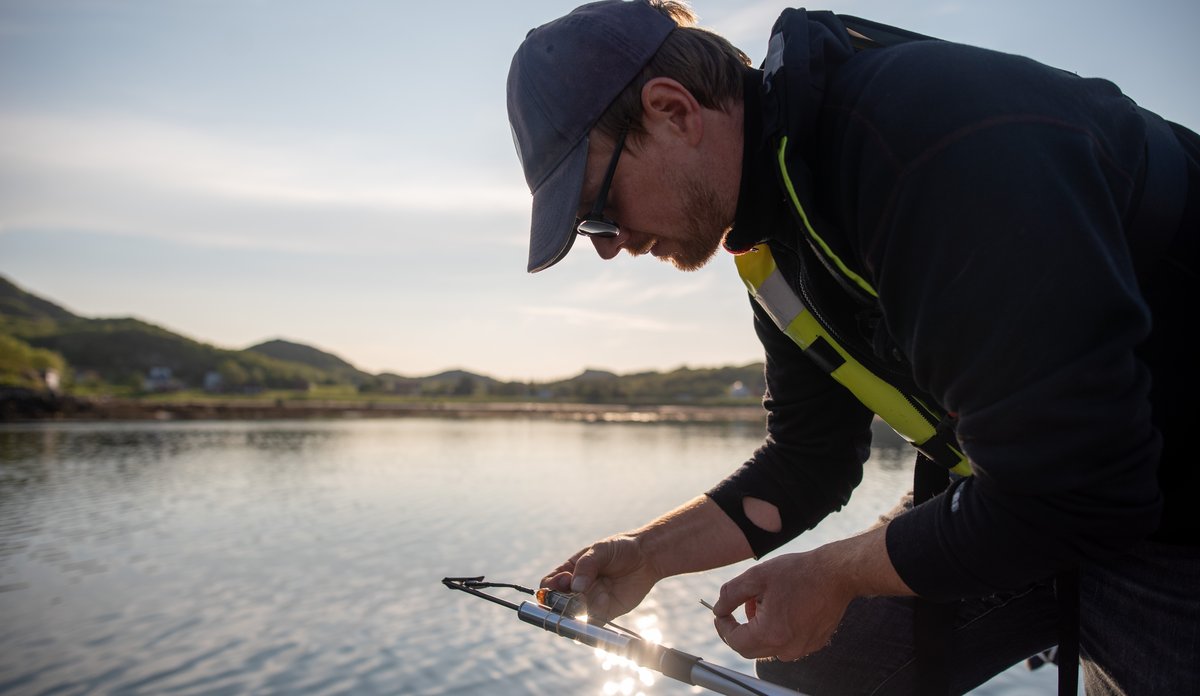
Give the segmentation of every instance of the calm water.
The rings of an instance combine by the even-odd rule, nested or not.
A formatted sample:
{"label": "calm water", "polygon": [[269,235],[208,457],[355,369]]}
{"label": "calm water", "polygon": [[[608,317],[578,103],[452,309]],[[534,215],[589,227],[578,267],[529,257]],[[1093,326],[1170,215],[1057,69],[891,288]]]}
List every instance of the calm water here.
{"label": "calm water", "polygon": [[[595,652],[521,623],[508,610],[441,587],[442,576],[487,574],[491,579],[530,584],[588,540],[630,528],[706,489],[739,464],[758,445],[762,426],[555,422],[551,421],[406,419],[385,421],[0,425],[0,694],[127,694],[687,694],[693,689],[660,677],[650,685],[628,668],[607,668]],[[662,635],[663,643],[750,673],[753,667],[719,643],[698,598],[715,599],[720,584],[744,567],[665,580],[624,624]],[[850,506],[787,548],[798,551],[858,531],[889,507],[908,484],[910,455],[890,438],[876,449]],[[1007,696],[1053,692],[1053,671],[1013,669],[979,691]]]}

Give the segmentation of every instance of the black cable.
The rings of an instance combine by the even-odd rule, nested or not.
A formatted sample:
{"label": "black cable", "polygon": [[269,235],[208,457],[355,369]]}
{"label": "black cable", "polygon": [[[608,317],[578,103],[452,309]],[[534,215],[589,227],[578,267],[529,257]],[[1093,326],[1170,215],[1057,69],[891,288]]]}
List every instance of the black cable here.
{"label": "black cable", "polygon": [[479,587],[492,587],[491,583],[483,582],[484,576],[475,577],[447,577],[442,579],[442,583],[448,588],[465,592],[477,596],[515,611],[520,609],[519,605],[512,603],[490,594],[480,591]]}

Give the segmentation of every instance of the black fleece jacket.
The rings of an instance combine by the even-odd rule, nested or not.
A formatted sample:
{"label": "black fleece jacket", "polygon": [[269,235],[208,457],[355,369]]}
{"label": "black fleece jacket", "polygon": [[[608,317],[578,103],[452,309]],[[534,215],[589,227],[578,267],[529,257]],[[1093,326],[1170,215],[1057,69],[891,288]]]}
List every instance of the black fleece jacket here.
{"label": "black fleece jacket", "polygon": [[[792,286],[816,288],[826,311],[852,311],[811,252],[781,187],[775,159],[779,135],[789,137],[788,169],[815,227],[875,287],[888,343],[903,352],[910,381],[959,417],[957,435],[975,474],[890,524],[887,537],[889,555],[901,577],[921,596],[946,599],[1015,588],[1074,564],[1112,557],[1149,535],[1173,543],[1200,544],[1200,529],[1182,507],[1200,483],[1181,446],[1189,398],[1200,388],[1194,356],[1180,366],[1187,317],[1195,297],[1195,229],[1182,230],[1170,258],[1138,280],[1126,237],[1142,195],[1146,156],[1146,125],[1134,103],[1109,82],[1079,77],[1024,58],[946,42],[924,41],[853,53],[835,16],[789,9],[779,20],[785,69],[750,74],[746,96],[746,143],[737,220],[725,244],[735,254],[765,240]],[[766,350],[768,437],[748,463],[708,493],[745,531],[757,556],[772,550],[846,503],[869,452],[871,414],[821,371],[756,307],[755,327]],[[785,530],[774,535],[752,526],[740,511],[745,495],[772,501],[781,509]],[[1177,128],[1187,147],[1194,147],[1194,134]]]}

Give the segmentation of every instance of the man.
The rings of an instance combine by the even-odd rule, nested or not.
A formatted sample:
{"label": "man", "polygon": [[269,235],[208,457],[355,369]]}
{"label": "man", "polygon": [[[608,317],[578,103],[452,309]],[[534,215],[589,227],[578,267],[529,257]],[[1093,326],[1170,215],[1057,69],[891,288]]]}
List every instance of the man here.
{"label": "man", "polygon": [[650,254],[688,271],[707,263],[722,247],[732,253],[752,295],[756,331],[766,350],[767,440],[738,471],[706,493],[636,530],[592,543],[542,579],[545,586],[585,593],[591,617],[609,619],[633,609],[658,580],[765,555],[841,507],[861,478],[874,410],[921,447],[918,486],[933,496],[861,535],[756,565],[724,586],[714,612],[720,637],[772,679],[814,693],[966,691],[1023,658],[1062,642],[1081,646],[1089,693],[1196,693],[1200,678],[1200,527],[1184,507],[1199,482],[1183,441],[1199,381],[1185,323],[1196,295],[1196,231],[1200,224],[1200,138],[1141,109],[1106,81],[1083,79],[1016,57],[884,29],[873,43],[869,21],[852,30],[832,14],[787,10],[775,25],[762,71],[719,36],[697,28],[687,6],[663,0],[594,2],[529,33],[514,57],[508,81],[509,116],[534,204],[528,271],[541,271],[565,256],[578,234],[589,237],[601,257]]}

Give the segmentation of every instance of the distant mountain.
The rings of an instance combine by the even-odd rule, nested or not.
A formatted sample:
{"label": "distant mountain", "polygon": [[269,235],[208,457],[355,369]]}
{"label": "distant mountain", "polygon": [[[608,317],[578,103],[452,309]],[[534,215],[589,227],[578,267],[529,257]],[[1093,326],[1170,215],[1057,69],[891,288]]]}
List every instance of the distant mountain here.
{"label": "distant mountain", "polygon": [[373,375],[362,371],[338,356],[307,345],[279,339],[275,339],[249,347],[245,351],[260,354],[278,360],[305,365],[336,375],[349,381],[356,385],[363,385],[375,379]]}
{"label": "distant mountain", "polygon": [[280,339],[276,339],[252,346],[244,350],[263,354],[273,358],[305,364],[318,369],[333,370],[358,370],[354,366],[334,354],[322,351],[313,347]]}
{"label": "distant mountain", "polygon": [[423,377],[410,377],[389,373],[383,373],[376,376],[379,390],[384,392],[405,395],[440,396],[516,396],[526,391],[525,386],[517,383],[505,383],[490,377],[459,369],[454,369]]}
{"label": "distant mountain", "polygon": [[[257,352],[222,349],[184,336],[135,318],[90,319],[78,316],[49,301],[23,290],[5,278],[0,277],[0,333],[13,340],[9,353],[19,355],[38,355],[41,362],[47,361],[43,351],[60,358],[74,372],[77,382],[116,385],[141,388],[156,374],[156,385],[166,388],[214,386],[227,390],[307,388],[309,384],[337,384],[351,382],[347,374]],[[14,358],[1,372],[8,374],[25,374],[35,366],[16,363]],[[14,384],[23,381],[0,374],[0,378]],[[353,374],[361,374],[351,366],[341,361]]]}
{"label": "distant mountain", "polygon": [[[43,299],[18,287],[4,276],[0,276],[0,318],[12,323],[68,322],[80,318],[49,300]],[[0,324],[0,329],[4,328],[4,324]]]}
{"label": "distant mountain", "polygon": [[442,382],[446,383],[459,381],[463,379],[473,379],[485,384],[498,384],[499,381],[491,377],[482,375],[459,369],[455,369],[419,378],[422,382]]}
{"label": "distant mountain", "polygon": [[748,365],[698,369],[683,367],[667,372],[646,372],[623,375],[601,370],[589,369],[570,379],[540,385],[540,393],[549,399],[595,403],[622,403],[643,404],[666,403],[708,404],[735,401],[747,402],[759,399],[766,388],[762,363],[752,363]]}
{"label": "distant mountain", "polygon": [[610,371],[588,368],[570,380],[573,381],[618,379],[618,375]]}
{"label": "distant mountain", "polygon": [[222,349],[135,318],[85,318],[24,290],[0,276],[0,386],[44,387],[47,369],[74,376],[74,385],[105,391],[116,385],[135,391],[184,388],[236,392],[257,391],[263,389],[306,390],[313,385],[351,386],[364,395],[381,394],[427,398],[481,398],[641,404],[672,403],[708,404],[753,401],[764,392],[762,364],[652,372],[621,375],[591,367],[568,379],[542,383],[506,382],[459,368],[421,377],[366,373],[339,356],[299,343],[276,338],[241,350]]}

